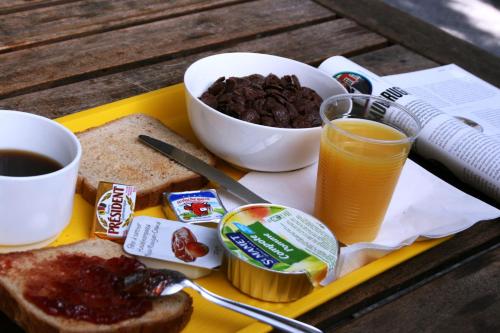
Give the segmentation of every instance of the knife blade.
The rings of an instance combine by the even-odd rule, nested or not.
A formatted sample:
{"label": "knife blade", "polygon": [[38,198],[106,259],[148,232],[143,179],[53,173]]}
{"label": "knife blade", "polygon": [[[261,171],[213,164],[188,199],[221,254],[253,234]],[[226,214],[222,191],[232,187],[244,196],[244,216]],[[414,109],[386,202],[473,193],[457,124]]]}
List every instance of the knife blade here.
{"label": "knife blade", "polygon": [[203,176],[227,190],[227,191],[248,203],[269,203],[267,201],[251,191],[238,182],[214,167],[209,165],[200,159],[174,146],[146,135],[139,135],[139,140],[159,152],[189,169]]}

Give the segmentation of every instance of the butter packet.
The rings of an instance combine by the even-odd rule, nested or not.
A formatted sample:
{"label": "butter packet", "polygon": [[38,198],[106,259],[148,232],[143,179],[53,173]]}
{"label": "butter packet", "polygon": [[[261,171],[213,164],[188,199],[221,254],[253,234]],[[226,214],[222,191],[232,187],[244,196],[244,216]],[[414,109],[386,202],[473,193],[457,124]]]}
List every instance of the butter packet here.
{"label": "butter packet", "polygon": [[132,222],[124,246],[125,252],[132,255],[163,260],[192,266],[212,269],[221,265],[222,259],[222,248],[217,238],[217,230],[215,229],[196,225],[187,225],[184,223],[146,216],[138,216]]}
{"label": "butter packet", "polygon": [[91,234],[92,238],[98,237],[114,241],[120,243],[124,242],[130,223],[133,219],[136,197],[136,191],[133,186],[108,182],[100,182],[98,186],[95,206],[95,210]]}

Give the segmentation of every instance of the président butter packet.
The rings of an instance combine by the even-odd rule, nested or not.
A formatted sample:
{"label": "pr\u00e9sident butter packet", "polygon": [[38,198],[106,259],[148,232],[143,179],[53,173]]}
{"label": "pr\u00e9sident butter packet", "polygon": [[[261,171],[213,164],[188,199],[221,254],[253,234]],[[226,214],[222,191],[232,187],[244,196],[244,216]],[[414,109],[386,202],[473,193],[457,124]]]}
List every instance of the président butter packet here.
{"label": "pr\u00e9sident butter packet", "polygon": [[221,265],[223,252],[222,247],[219,242],[216,229],[195,225],[188,225],[184,223],[154,217],[144,216],[134,217],[129,229],[124,245],[124,251],[132,255],[157,259],[199,267],[212,269]]}
{"label": "pr\u00e9sident butter packet", "polygon": [[95,205],[95,209],[90,236],[92,238],[102,238],[123,244],[131,221],[133,220],[136,198],[136,191],[134,186],[109,182],[100,181],[98,186]]}

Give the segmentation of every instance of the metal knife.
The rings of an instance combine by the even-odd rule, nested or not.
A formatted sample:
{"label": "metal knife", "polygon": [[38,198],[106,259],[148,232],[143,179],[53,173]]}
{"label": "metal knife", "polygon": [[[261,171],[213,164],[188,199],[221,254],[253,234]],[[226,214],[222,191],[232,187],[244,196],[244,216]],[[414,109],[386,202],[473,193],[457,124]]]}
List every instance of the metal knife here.
{"label": "metal knife", "polygon": [[182,165],[216,183],[220,186],[224,188],[230,193],[234,195],[248,203],[268,203],[268,202],[239,183],[219,170],[209,165],[200,159],[190,154],[167,143],[145,135],[139,135],[139,140],[149,146]]}

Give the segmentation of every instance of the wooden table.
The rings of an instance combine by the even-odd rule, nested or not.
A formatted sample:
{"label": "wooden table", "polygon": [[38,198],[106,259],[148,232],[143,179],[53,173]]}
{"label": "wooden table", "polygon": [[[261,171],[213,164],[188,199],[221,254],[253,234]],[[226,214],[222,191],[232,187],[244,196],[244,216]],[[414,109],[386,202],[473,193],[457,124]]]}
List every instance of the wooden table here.
{"label": "wooden table", "polygon": [[[214,53],[233,51],[249,51],[274,54],[316,65],[328,57],[341,54],[382,76],[432,67],[453,62],[495,85],[500,86],[500,63],[499,59],[378,1],[276,0],[243,1],[235,0],[194,1],[126,0],[120,1],[90,0],[2,0],[0,4],[0,108],[26,111],[54,118],[181,82],[184,71],[193,61]],[[429,331],[486,332],[500,331],[500,219],[479,224],[448,241],[376,277],[299,318],[329,332],[425,332]],[[21,331],[15,325],[0,317],[0,331]],[[475,195],[480,195],[457,182],[446,172],[437,170],[441,176]],[[422,165],[426,162],[414,156]]]}

